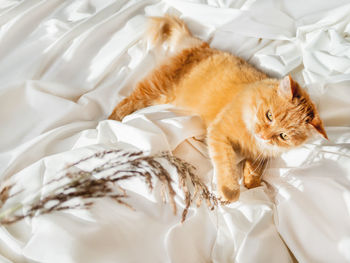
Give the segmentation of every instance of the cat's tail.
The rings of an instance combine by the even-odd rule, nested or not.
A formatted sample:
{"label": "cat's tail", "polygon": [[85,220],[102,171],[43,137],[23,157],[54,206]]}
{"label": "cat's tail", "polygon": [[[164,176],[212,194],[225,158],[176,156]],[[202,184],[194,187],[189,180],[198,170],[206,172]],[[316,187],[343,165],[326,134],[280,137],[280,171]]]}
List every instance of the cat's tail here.
{"label": "cat's tail", "polygon": [[152,17],[151,16],[147,33],[151,40],[154,45],[160,45],[164,43],[168,45],[166,46],[172,51],[178,51],[187,48],[196,47],[194,46],[202,45],[204,42],[199,39],[194,37],[190,32],[187,26],[182,20],[177,17],[169,15],[165,15],[164,17]]}

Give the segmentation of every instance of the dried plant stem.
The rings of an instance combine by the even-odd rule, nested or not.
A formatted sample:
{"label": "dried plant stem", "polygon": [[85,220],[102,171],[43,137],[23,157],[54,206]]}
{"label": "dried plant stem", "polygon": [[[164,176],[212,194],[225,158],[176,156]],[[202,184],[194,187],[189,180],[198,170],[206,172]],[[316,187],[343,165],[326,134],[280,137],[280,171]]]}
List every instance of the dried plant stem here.
{"label": "dried plant stem", "polygon": [[23,204],[21,203],[17,204],[15,206],[11,207],[4,211],[0,213],[0,221],[12,214],[18,210],[22,208],[23,208]]}
{"label": "dried plant stem", "polygon": [[[176,192],[173,187],[174,181],[166,168],[161,164],[161,160],[165,161],[171,166],[175,167],[178,175],[179,187],[182,191],[184,198],[185,207],[182,213],[181,221],[183,222],[186,218],[190,205],[195,201],[199,206],[202,200],[206,201],[210,209],[214,209],[221,202],[215,195],[211,193],[207,187],[194,172],[195,168],[190,164],[168,153],[163,153],[149,157],[142,152],[128,152],[120,150],[106,150],[108,151],[99,152],[68,165],[61,176],[59,176],[43,186],[45,188],[55,184],[60,184],[45,194],[39,194],[25,204],[17,204],[0,213],[0,224],[7,224],[13,223],[24,218],[31,218],[38,215],[43,214],[70,209],[85,208],[91,207],[96,199],[103,198],[110,198],[123,205],[133,208],[123,200],[127,197],[127,193],[118,183],[133,178],[138,178],[144,181],[151,192],[154,189],[153,184],[153,180],[159,180],[163,186],[162,195],[163,199],[171,204],[174,214],[177,212],[177,206],[175,200]],[[2,188],[0,192],[0,199],[2,205],[10,198],[9,192],[12,188],[7,186]],[[94,166],[88,170],[78,169],[83,165],[85,165],[92,161],[99,161],[101,164]],[[26,211],[19,215],[15,212],[25,207]],[[189,186],[194,189],[194,194],[189,190]],[[78,204],[70,203],[75,200]]]}

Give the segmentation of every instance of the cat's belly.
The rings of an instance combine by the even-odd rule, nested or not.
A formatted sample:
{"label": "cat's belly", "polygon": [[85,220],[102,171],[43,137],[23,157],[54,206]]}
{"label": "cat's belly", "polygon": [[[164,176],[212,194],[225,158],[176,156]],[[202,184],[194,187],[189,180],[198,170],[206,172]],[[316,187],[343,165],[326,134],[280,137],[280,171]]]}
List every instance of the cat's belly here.
{"label": "cat's belly", "polygon": [[172,101],[168,101],[172,104],[179,107],[184,108],[202,117],[206,124],[208,124],[213,121],[216,117],[223,109],[226,105],[233,102],[237,100],[235,91],[227,87],[214,87],[216,81],[210,81],[206,83],[195,83],[191,80],[186,83],[183,83],[182,86],[178,87],[177,92]]}
{"label": "cat's belly", "polygon": [[244,88],[242,84],[238,84],[236,77],[237,73],[236,70],[230,61],[221,56],[214,56],[203,61],[195,67],[186,75],[182,79],[179,83],[174,86],[169,97],[172,99],[169,102],[175,105],[189,110],[203,118],[206,123],[210,123],[225,106],[235,100],[237,96],[242,90]]}

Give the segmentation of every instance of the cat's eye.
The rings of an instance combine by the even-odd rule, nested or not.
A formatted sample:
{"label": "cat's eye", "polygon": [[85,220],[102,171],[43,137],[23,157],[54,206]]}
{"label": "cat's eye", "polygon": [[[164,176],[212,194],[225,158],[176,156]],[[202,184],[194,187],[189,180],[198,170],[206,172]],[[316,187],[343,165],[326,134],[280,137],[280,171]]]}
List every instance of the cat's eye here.
{"label": "cat's eye", "polygon": [[273,121],[273,117],[271,112],[269,109],[266,113],[266,116],[269,121]]}
{"label": "cat's eye", "polygon": [[284,133],[281,133],[280,136],[283,140],[288,140],[288,135]]}

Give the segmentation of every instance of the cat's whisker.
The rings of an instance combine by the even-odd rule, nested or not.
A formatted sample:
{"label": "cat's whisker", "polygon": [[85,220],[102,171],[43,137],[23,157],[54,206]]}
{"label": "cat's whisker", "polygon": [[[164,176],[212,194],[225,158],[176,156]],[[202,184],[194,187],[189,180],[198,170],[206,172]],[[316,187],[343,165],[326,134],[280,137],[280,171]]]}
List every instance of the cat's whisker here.
{"label": "cat's whisker", "polygon": [[270,158],[267,158],[265,166],[262,173],[261,172],[261,176],[263,176],[267,170],[268,166],[270,162]]}
{"label": "cat's whisker", "polygon": [[262,158],[260,159],[258,164],[252,172],[252,174],[253,174],[258,171],[260,167],[262,162]]}
{"label": "cat's whisker", "polygon": [[251,173],[253,176],[255,172],[259,171],[260,168],[263,167],[265,159],[264,158],[261,153],[259,156],[260,157],[261,155],[261,157],[258,164],[255,169],[251,172]]}
{"label": "cat's whisker", "polygon": [[261,162],[260,162],[258,167],[257,167],[256,171],[259,173],[260,170],[262,170],[260,169],[264,167],[265,160],[266,159],[262,158]]}
{"label": "cat's whisker", "polygon": [[259,156],[258,154],[257,159],[256,157],[253,163],[253,165],[258,161],[260,161],[260,159],[259,159],[262,154],[263,153],[259,153]]}
{"label": "cat's whisker", "polygon": [[260,162],[259,158],[262,156],[263,152],[260,152],[260,153],[253,163],[253,165],[259,160]]}

